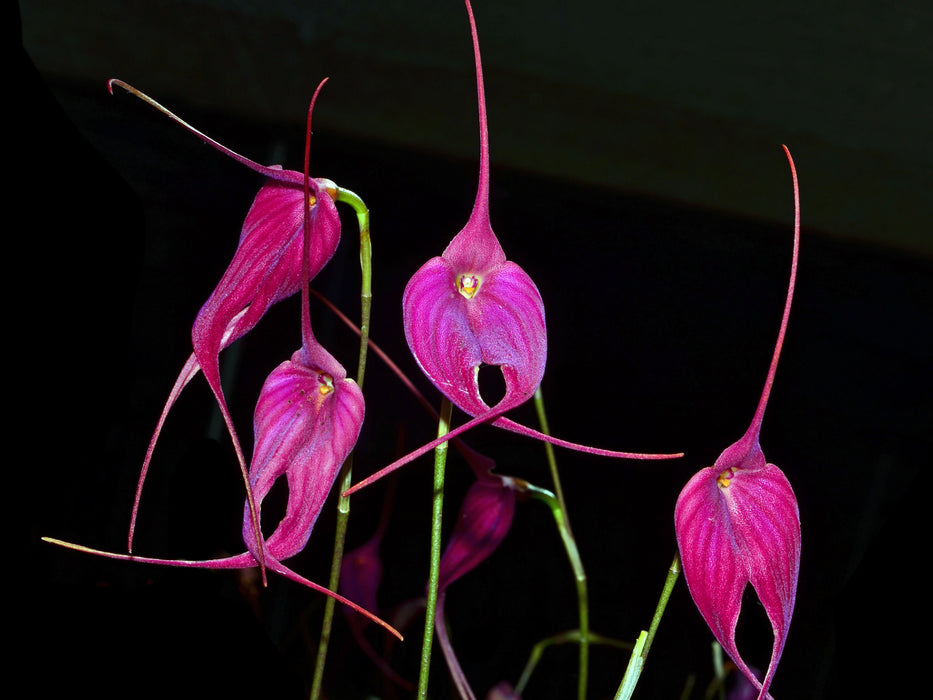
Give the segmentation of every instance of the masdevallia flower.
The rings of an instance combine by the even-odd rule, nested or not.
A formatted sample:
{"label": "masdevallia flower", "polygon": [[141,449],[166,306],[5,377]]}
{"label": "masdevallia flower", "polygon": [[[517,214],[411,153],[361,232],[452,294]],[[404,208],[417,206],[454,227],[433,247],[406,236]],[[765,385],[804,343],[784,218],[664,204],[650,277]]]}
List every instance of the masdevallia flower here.
{"label": "masdevallia flower", "polygon": [[[304,549],[341,466],[355,446],[363,421],[365,409],[361,390],[332,355],[317,342],[311,329],[308,293],[313,261],[310,251],[320,227],[329,225],[327,209],[312,205],[313,184],[308,176],[308,147],[306,143],[305,170],[299,190],[302,210],[296,245],[298,286],[302,291],[302,347],[272,371],[263,384],[254,413],[254,448],[248,472],[249,497],[244,507],[242,531],[246,552],[233,556],[209,560],[164,559],[108,552],[50,538],[43,540],[75,550],[121,560],[181,567],[215,569],[238,569],[256,566],[266,567],[303,585],[326,594],[366,616],[401,638],[396,630],[370,612],[349,600],[299,575],[282,562]],[[288,495],[285,515],[268,538],[264,538],[260,526],[261,504],[276,480],[283,476],[287,479]],[[234,315],[230,323],[237,324],[248,308]],[[314,102],[312,98],[307,130],[310,135],[310,116]]]}
{"label": "masdevallia flower", "polygon": [[[467,224],[450,242],[442,254],[429,260],[410,278],[403,296],[403,324],[407,342],[420,368],[437,389],[473,419],[416,450],[346,491],[351,494],[442,443],[482,423],[491,422],[494,426],[586,453],[619,458],[652,459],[676,458],[683,454],[654,454],[622,452],[590,447],[558,439],[517,423],[502,415],[531,398],[543,378],[547,352],[547,336],[543,301],[536,285],[522,267],[507,259],[489,220],[489,144],[481,60],[476,26],[469,0],[465,0],[472,32],[478,99],[480,150],[479,181],[473,208]],[[505,384],[505,394],[495,406],[489,407],[480,394],[478,374],[482,365],[500,367]]]}
{"label": "masdevallia flower", "polygon": [[[334,201],[337,187],[331,180],[310,179],[306,189],[304,174],[274,166],[264,166],[240,155],[207,136],[140,91],[120,80],[112,79],[108,87],[119,86],[157,109],[215,149],[268,178],[257,194],[245,218],[236,252],[218,284],[196,317],[192,330],[193,353],[183,367],[167,399],[148,447],[141,470],[128,533],[128,551],[132,552],[135,527],[142,490],[155,447],[168,414],[186,385],[201,371],[214,395],[231,439],[244,480],[254,528],[258,520],[243,453],[221,385],[219,362],[220,352],[252,329],[272,305],[296,293],[301,285],[303,263],[307,263],[309,278],[313,278],[332,257],[340,238],[340,221]],[[310,246],[303,246],[304,214],[307,205],[311,207],[315,219]],[[310,139],[310,115],[323,81],[314,93],[309,110],[307,139]]]}
{"label": "masdevallia flower", "polygon": [[[759,699],[766,697],[783,650],[794,607],[800,561],[801,531],[796,497],[784,473],[765,459],[759,443],[759,434],[785,334],[794,290],[799,246],[799,200],[797,176],[789,151],[784,146],[793,178],[795,210],[794,243],[790,278],[781,325],[763,391],[749,428],[738,441],[723,451],[713,466],[702,469],[686,485],[678,498],[675,510],[675,529],[684,573],[691,596],[718,642],[757,690]],[[735,639],[743,592],[748,583],[754,588],[772,625],[773,641],[771,659],[763,681],[759,680],[740,655]]]}

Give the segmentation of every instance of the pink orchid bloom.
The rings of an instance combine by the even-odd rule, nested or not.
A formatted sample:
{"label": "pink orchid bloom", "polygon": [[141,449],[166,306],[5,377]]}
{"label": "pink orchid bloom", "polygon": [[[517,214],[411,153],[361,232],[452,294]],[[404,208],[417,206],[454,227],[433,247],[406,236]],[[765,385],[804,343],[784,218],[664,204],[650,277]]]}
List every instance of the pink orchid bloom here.
{"label": "pink orchid bloom", "polygon": [[[686,485],[678,498],[675,510],[675,529],[684,573],[692,598],[719,643],[758,691],[759,700],[766,697],[783,650],[794,607],[800,560],[801,534],[797,501],[787,478],[777,466],[767,463],[759,443],[760,430],[785,335],[794,289],[798,257],[800,225],[798,181],[790,152],[784,146],[793,178],[795,211],[794,244],[790,278],[782,320],[767,378],[755,413],[746,433],[720,455],[713,466],[701,470]],[[754,587],[772,625],[774,638],[770,663],[763,681],[759,680],[737,651],[735,633],[744,589],[749,582]]]}
{"label": "pink orchid bloom", "polygon": [[[253,328],[272,305],[296,293],[300,289],[303,263],[308,263],[309,277],[313,278],[332,257],[340,238],[340,222],[334,201],[337,185],[326,179],[310,179],[310,193],[306,195],[304,174],[274,166],[263,166],[236,153],[202,133],[151,98],[122,81],[114,79],[109,82],[110,91],[116,84],[151,105],[214,148],[270,179],[260,189],[246,216],[234,257],[217,286],[196,317],[192,330],[193,352],[183,367],[168,397],[147,450],[138,482],[128,535],[128,551],[132,553],[135,528],[142,490],[155,447],[167,416],[185,386],[202,370],[214,395],[231,438],[244,480],[254,527],[258,537],[258,517],[242,450],[224,395],[220,380],[219,353]],[[304,211],[309,201],[314,213],[313,241],[306,255],[302,255],[302,238]],[[306,139],[310,139],[310,112],[325,80],[319,85],[312,98]]]}
{"label": "pink orchid bloom", "polygon": [[[285,475],[289,489],[285,515],[271,535],[263,543],[262,557],[268,568],[303,585],[331,596],[399,636],[393,628],[355,603],[295,573],[281,562],[303,550],[341,466],[356,443],[364,416],[364,403],[361,391],[329,353],[311,339],[299,351],[272,371],[261,390],[254,418],[255,446],[249,472],[251,486],[259,509],[277,477]],[[45,540],[71,549],[121,560],[189,568],[238,569],[258,566],[261,554],[255,547],[256,537],[248,504],[244,508],[243,537],[248,551],[235,556],[199,561],[154,558],[108,552],[49,538]]]}
{"label": "pink orchid bloom", "polygon": [[[444,437],[425,445],[350,488],[346,495],[361,489],[442,443],[483,422],[570,449],[608,457],[642,459],[666,459],[680,457],[683,453],[669,454],[628,453],[594,448],[558,439],[514,422],[501,415],[530,399],[543,378],[548,347],[543,301],[535,284],[522,268],[507,258],[491,226],[489,215],[489,147],[483,79],[477,29],[469,0],[465,0],[472,35],[477,85],[480,145],[479,183],[473,209],[467,224],[451,241],[441,256],[430,259],[411,277],[403,295],[403,321],[407,342],[423,373],[455,405],[473,418]],[[505,381],[505,396],[492,408],[480,396],[478,373],[481,365],[499,366]]]}
{"label": "pink orchid bloom", "polygon": [[[346,370],[315,340],[310,323],[308,285],[312,271],[311,240],[317,238],[320,226],[329,227],[328,209],[311,205],[312,183],[308,177],[309,145],[306,141],[305,171],[300,192],[303,211],[298,248],[299,264],[299,286],[302,290],[302,347],[272,371],[261,389],[254,416],[255,445],[248,474],[248,483],[256,504],[255,513],[249,498],[244,508],[243,536],[247,551],[239,555],[217,559],[196,561],[145,557],[102,551],[50,538],[43,540],[75,550],[121,560],[181,567],[215,569],[238,569],[263,565],[292,580],[330,596],[369,618],[401,639],[401,635],[385,622],[353,602],[297,574],[281,562],[303,550],[341,466],[356,444],[364,417],[364,402],[361,390],[353,380],[346,377]],[[257,524],[261,505],[277,478],[285,475],[289,490],[285,516],[265,541]],[[313,98],[308,117],[308,134],[314,102]]]}

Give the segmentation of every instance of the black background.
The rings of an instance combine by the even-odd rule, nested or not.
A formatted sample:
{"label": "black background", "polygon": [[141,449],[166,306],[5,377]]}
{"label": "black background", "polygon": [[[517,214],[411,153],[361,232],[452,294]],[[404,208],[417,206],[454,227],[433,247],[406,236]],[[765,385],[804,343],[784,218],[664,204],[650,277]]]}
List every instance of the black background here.
{"label": "black background", "polygon": [[[139,463],[165,396],[189,350],[190,324],[232,255],[243,216],[262,179],[211,150],[131,97],[108,98],[79,86],[56,86],[95,108],[91,131],[77,131],[20,48],[13,66],[14,126],[8,127],[7,336],[12,422],[7,421],[15,540],[7,571],[22,595],[9,598],[15,636],[37,698],[86,689],[108,696],[203,695],[302,698],[324,598],[275,578],[251,607],[232,572],[178,571],[95,559],[39,543],[44,535],[120,551]],[[623,463],[559,451],[572,520],[588,571],[594,631],[631,640],[648,624],[675,547],[672,512],[681,485],[743,432],[756,404],[778,326],[790,263],[792,210],[790,176],[774,196],[787,201],[787,225],[777,226],[497,170],[493,153],[491,219],[506,252],[538,282],[548,312],[549,360],[543,387],[553,431],[570,440],[619,449],[686,452],[686,459],[668,463]],[[931,460],[930,332],[933,285],[929,260],[832,239],[806,227],[807,164],[800,161],[804,224],[796,301],[762,436],[764,454],[786,472],[798,495],[803,531],[803,555],[795,616],[772,691],[780,698],[841,697],[876,682],[892,694],[922,671],[920,648],[913,642],[926,585],[916,579],[926,557],[926,493],[919,483]],[[407,278],[465,223],[474,193],[476,162],[451,162],[317,133],[313,143],[313,171],[361,194],[372,211],[375,297],[372,335],[434,401],[438,397],[407,355],[398,303]],[[515,681],[535,641],[576,625],[573,583],[549,516],[538,503],[519,504],[511,533],[489,562],[450,589],[448,607],[455,645],[477,694],[503,679]],[[145,494],[137,552],[192,559],[238,550],[242,489],[227,442],[210,434],[211,400],[197,379],[172,414]],[[430,461],[423,458],[400,473],[384,553],[387,571],[380,601],[386,611],[422,592],[427,568]],[[680,581],[648,661],[637,698],[676,698],[690,673],[697,676],[696,698],[710,677],[710,637]],[[400,429],[409,448],[431,438],[432,421],[374,357],[366,381],[368,416],[358,451],[356,474],[367,474],[391,461]],[[247,444],[253,401],[264,376],[300,343],[297,299],[277,306],[243,344],[230,403]],[[261,162],[280,140],[286,167],[299,168],[303,135],[187,109],[182,113],[202,130]],[[547,485],[543,451],[535,442],[484,428],[470,442],[496,459],[499,471]],[[330,663],[330,697],[363,697],[366,689],[383,693],[378,674],[357,651],[338,618]],[[341,250],[313,285],[355,315],[354,218],[346,215]],[[550,650],[526,697],[573,697],[576,650]],[[746,597],[740,644],[751,664],[766,666],[771,638],[760,604]],[[295,569],[320,582],[327,577],[334,508],[330,503]],[[595,649],[590,697],[612,697],[627,662],[623,652]],[[313,311],[317,336],[348,368],[355,365],[354,338],[318,306]],[[383,485],[355,499],[348,547],[363,543],[379,518]],[[450,521],[469,482],[468,470],[451,460],[447,505]],[[414,677],[420,644],[420,620],[395,658],[402,673]],[[432,696],[451,698],[439,653]],[[787,169],[777,143],[772,162],[758,167]],[[515,416],[533,425],[534,413],[526,406]]]}

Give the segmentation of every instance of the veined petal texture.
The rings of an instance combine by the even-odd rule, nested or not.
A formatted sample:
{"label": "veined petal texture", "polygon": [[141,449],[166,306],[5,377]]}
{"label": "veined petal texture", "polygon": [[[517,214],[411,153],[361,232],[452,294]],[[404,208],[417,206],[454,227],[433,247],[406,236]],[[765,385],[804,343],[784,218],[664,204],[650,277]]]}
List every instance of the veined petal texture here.
{"label": "veined petal texture", "polygon": [[[793,611],[800,562],[801,534],[797,501],[788,480],[780,469],[771,463],[759,469],[709,467],[698,472],[683,489],[675,509],[675,526],[685,577],[694,602],[716,638],[744,674],[766,693],[783,650]],[[745,587],[749,582],[753,586],[772,625],[774,637],[771,660],[763,684],[759,683],[737,649],[735,635]]]}
{"label": "veined petal texture", "polygon": [[[300,350],[270,373],[261,391],[254,418],[255,447],[250,467],[250,482],[257,504],[267,495],[276,479],[285,474],[289,489],[286,514],[265,543],[275,559],[285,559],[303,549],[342,464],[356,443],[364,416],[364,402],[360,388],[341,371],[336,376],[320,368],[302,363]],[[255,541],[248,509],[244,515],[244,540],[248,547]]]}
{"label": "veined petal texture", "polygon": [[442,256],[428,261],[409,281],[403,299],[403,322],[408,343],[422,371],[455,405],[474,417],[487,412],[489,407],[480,395],[476,374],[481,364],[500,366],[506,383],[506,391],[502,401],[509,406],[517,406],[529,398],[540,383],[545,369],[547,340],[543,303],[539,292],[529,276],[517,264],[505,262],[476,277],[476,287],[469,298],[461,292],[462,276],[476,274],[471,270],[458,270]]}
{"label": "veined petal texture", "polygon": [[[252,329],[272,305],[296,293],[301,286],[303,240],[304,194],[302,185],[270,180],[259,191],[246,217],[234,257],[217,286],[198,314],[192,330],[192,337],[196,356],[202,368],[215,364],[224,332],[232,318],[246,307],[246,313],[238,321],[234,333],[225,341],[228,345]],[[315,186],[315,203],[311,211],[311,241],[309,262],[310,278],[314,277],[332,257],[340,239],[340,220],[334,201],[316,181],[311,181]]]}

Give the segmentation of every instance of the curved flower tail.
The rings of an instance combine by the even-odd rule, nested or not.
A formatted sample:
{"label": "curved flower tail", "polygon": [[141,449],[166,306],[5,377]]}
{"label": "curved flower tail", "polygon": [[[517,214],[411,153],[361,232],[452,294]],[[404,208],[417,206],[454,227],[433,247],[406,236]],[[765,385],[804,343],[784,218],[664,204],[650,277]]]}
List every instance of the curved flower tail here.
{"label": "curved flower tail", "polygon": [[513,407],[511,406],[493,408],[455,428],[442,437],[436,438],[383,468],[345,491],[343,495],[348,496],[372,484],[419,457],[435,449],[438,445],[456,438],[474,427],[488,422],[516,433],[551,443],[557,446],[599,456],[627,459],[654,460],[669,459],[682,457],[683,453],[660,454],[623,452],[591,447],[559,439],[500,417],[503,412]]}
{"label": "curved flower tail", "polygon": [[672,453],[641,453],[618,451],[592,447],[568,441],[546,434],[534,429],[524,426],[504,417],[500,417],[491,423],[496,426],[515,433],[550,443],[556,446],[593,455],[625,459],[650,460],[662,460],[680,458],[684,456],[684,452]]}
{"label": "curved flower tail", "polygon": [[114,78],[108,80],[108,90],[112,95],[114,86],[118,86],[156,109],[216,150],[224,154],[258,173],[273,179],[285,179],[281,168],[262,165],[233,151],[205,134],[169,110],[151,97],[120,79]]}
{"label": "curved flower tail", "polygon": [[276,560],[272,560],[269,567],[284,576],[300,584],[325,594],[344,605],[352,609],[385,629],[399,640],[404,642],[404,639],[400,632],[379,617],[346,598],[338,594],[319,584],[317,584],[301,576]]}
{"label": "curved flower tail", "polygon": [[[43,541],[72,550],[113,559],[138,563],[186,568],[194,568],[218,570],[251,568],[258,565],[256,558],[248,552],[233,556],[209,560],[189,560],[156,558],[116,553],[92,548],[48,537],[41,537]],[[329,596],[378,624],[402,641],[402,636],[396,629],[380,618],[352,601],[296,573],[273,557],[267,556],[267,566],[272,570],[306,587]]]}

